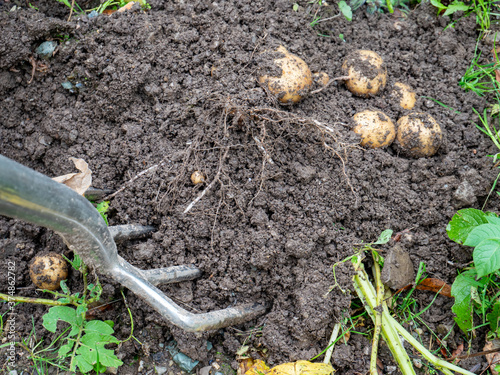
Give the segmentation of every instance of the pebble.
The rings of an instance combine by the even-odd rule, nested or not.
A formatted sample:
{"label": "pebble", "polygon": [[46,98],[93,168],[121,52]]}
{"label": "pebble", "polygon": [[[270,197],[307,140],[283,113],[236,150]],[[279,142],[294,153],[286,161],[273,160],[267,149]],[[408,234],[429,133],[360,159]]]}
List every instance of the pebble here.
{"label": "pebble", "polygon": [[140,372],[144,369],[144,362],[142,359],[139,363],[139,366],[137,371]]}
{"label": "pebble", "polygon": [[47,41],[42,43],[37,47],[36,52],[40,57],[44,59],[48,59],[52,57],[53,53],[57,46],[57,42],[53,41]]}
{"label": "pebble", "polygon": [[158,375],[162,375],[166,373],[167,372],[167,368],[165,367],[160,366],[156,366],[155,368],[156,372]]}

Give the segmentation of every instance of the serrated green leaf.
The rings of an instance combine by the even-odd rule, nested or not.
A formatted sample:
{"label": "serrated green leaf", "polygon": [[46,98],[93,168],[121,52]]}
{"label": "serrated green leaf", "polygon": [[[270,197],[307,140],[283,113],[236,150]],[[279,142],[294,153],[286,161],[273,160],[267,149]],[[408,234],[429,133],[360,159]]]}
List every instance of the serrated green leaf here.
{"label": "serrated green leaf", "polygon": [[453,313],[457,316],[454,319],[462,331],[467,334],[470,329],[472,329],[473,323],[472,315],[473,311],[471,300],[471,288],[481,285],[475,280],[476,273],[476,269],[472,269],[461,273],[463,274],[458,275],[451,287],[451,295],[455,298],[455,302],[452,308]]}
{"label": "serrated green leaf", "polygon": [[489,322],[491,331],[496,332],[499,327],[500,315],[500,301],[497,300],[493,307],[491,312],[486,315],[487,321]]}
{"label": "serrated green leaf", "polygon": [[83,373],[87,373],[93,370],[93,365],[89,363],[85,357],[86,356],[78,355],[75,357],[74,363],[78,366],[79,370]]}
{"label": "serrated green leaf", "polygon": [[487,214],[479,210],[470,208],[468,209],[459,210],[453,217],[446,229],[448,235],[451,240],[460,244],[463,244],[466,240],[470,232],[476,227],[480,225],[488,223]]}
{"label": "serrated green leaf", "polygon": [[81,325],[76,314],[76,310],[70,307],[66,306],[55,306],[50,308],[48,312],[43,316],[43,320],[42,325],[49,331],[55,333],[57,327],[57,323],[59,319],[70,324],[72,328],[68,336],[73,336],[79,332],[79,328]]}
{"label": "serrated green leaf", "polygon": [[86,322],[85,327],[85,331],[87,334],[91,332],[96,332],[100,334],[106,335],[110,335],[114,333],[114,331],[112,327],[106,323],[102,321],[96,320],[92,320],[94,321],[90,321]]}
{"label": "serrated green leaf", "polygon": [[61,298],[57,300],[59,302],[68,304],[70,303],[70,299],[66,297],[62,298]]}
{"label": "serrated green leaf", "polygon": [[444,14],[444,16],[447,16],[452,14],[458,11],[465,11],[469,10],[469,6],[465,5],[463,2],[455,1],[453,3],[448,6]]}
{"label": "serrated green leaf", "polygon": [[391,237],[392,239],[393,230],[389,229],[387,229],[382,232],[376,242],[373,243],[374,245],[385,244],[390,241]]}
{"label": "serrated green leaf", "polygon": [[500,239],[500,226],[493,224],[482,224],[482,225],[475,227],[469,234],[464,244],[466,246],[476,247],[481,241],[488,239]]}
{"label": "serrated green leaf", "polygon": [[82,336],[81,341],[84,344],[88,346],[93,347],[95,343],[96,344],[103,345],[113,343],[119,343],[120,341],[116,338],[113,336],[109,334],[102,334],[97,332],[93,332],[91,331]]}
{"label": "serrated green leaf", "polygon": [[345,2],[347,1],[341,0],[343,1],[339,1],[338,5],[340,11],[348,21],[352,21],[352,10],[350,6]]}
{"label": "serrated green leaf", "polygon": [[475,248],[473,254],[473,258],[474,262],[477,272],[478,277],[482,277],[495,271],[500,269],[500,239],[486,239],[479,243]]}

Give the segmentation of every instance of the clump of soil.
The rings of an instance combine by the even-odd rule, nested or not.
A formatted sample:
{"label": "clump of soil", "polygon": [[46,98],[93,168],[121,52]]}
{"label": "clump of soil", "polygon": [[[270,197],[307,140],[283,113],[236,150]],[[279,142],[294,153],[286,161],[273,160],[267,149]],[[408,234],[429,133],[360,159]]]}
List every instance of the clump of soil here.
{"label": "clump of soil", "polygon": [[[172,334],[185,354],[206,362],[215,354],[206,350],[206,338],[218,343],[215,349],[232,355],[247,336],[236,334],[254,327],[262,327],[253,343],[268,348],[270,363],[311,358],[325,347],[334,324],[349,313],[351,294],[333,288],[332,265],[352,254],[357,243],[375,240],[385,228],[398,232],[411,228],[406,246],[415,268],[424,261],[429,274],[452,283],[457,269],[470,260],[469,251],[447,240],[445,226],[458,207],[481,207],[496,175],[486,156],[497,151],[474,127],[472,107],[479,109],[485,104],[473,94],[464,92],[456,85],[474,53],[476,33],[472,16],[445,30],[448,18],[436,18],[435,11],[422,5],[402,20],[385,14],[368,17],[361,13],[351,23],[339,17],[321,24],[321,35],[309,26],[309,15],[293,11],[290,1],[153,1],[150,12],[134,11],[94,18],[76,17],[67,24],[68,9],[58,2],[42,0],[31,3],[40,10],[24,8],[9,12],[12,3],[4,1],[0,15],[0,153],[51,177],[73,172],[69,156],[84,158],[93,172],[93,187],[117,190],[147,167],[158,166],[134,181],[110,201],[109,225],[131,223],[156,226],[157,230],[149,239],[119,245],[120,256],[142,269],[194,263],[204,274],[197,280],[161,288],[188,311],[208,311],[248,302],[269,303],[269,312],[253,322],[231,329],[197,336],[177,330],[137,297],[128,294],[137,334],[145,344],[141,349],[130,341],[119,349],[120,356],[130,363],[135,355],[161,352]],[[342,84],[331,86],[295,105],[283,107],[257,83],[258,55],[280,45],[304,60],[313,72],[324,71],[331,77],[340,76],[342,60],[354,49],[372,49],[382,56],[387,65],[389,84],[406,81],[420,96],[414,109],[432,114],[445,132],[442,146],[432,158],[409,159],[393,148],[367,150],[357,146],[359,139],[351,130],[351,116],[366,109],[382,110],[394,121],[407,113],[386,92],[369,99],[354,97]],[[64,250],[64,243],[48,230],[1,217],[0,236],[2,257],[0,284],[6,286],[7,261],[15,261],[18,294],[34,296],[26,266],[37,252]],[[354,334],[348,346],[340,346],[334,353],[334,366],[343,373],[368,370],[369,342]],[[29,335],[32,315],[37,330],[44,333],[40,318],[48,309],[43,306],[18,305],[17,338]],[[433,330],[439,324],[452,325],[451,302],[440,295],[423,316]],[[109,315],[116,323],[117,336],[127,338],[131,325],[124,305],[116,305]],[[33,53],[41,41],[58,40],[57,53],[47,62]],[[119,286],[101,274],[105,300],[120,298]],[[350,285],[349,267],[339,267],[336,278],[343,287]],[[192,186],[190,176],[195,170],[205,174],[208,183]],[[211,189],[185,214],[186,207],[215,179]],[[73,292],[82,286],[75,271],[67,282]],[[453,194],[466,182],[472,194]],[[426,97],[434,98],[456,110],[445,109]],[[496,208],[499,199],[493,196],[487,206]],[[71,79],[75,88],[65,89],[61,84]]]}

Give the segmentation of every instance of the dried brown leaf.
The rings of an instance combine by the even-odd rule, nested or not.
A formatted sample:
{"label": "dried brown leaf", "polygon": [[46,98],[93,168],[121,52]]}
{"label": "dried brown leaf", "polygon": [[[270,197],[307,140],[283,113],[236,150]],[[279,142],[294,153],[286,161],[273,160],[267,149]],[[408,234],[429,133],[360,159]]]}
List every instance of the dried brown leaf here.
{"label": "dried brown leaf", "polygon": [[62,183],[78,193],[78,194],[83,195],[87,189],[91,186],[92,180],[92,171],[88,168],[88,164],[82,159],[70,157],[69,159],[73,162],[75,166],[81,173],[72,173],[61,176],[59,176],[52,179],[57,182]]}

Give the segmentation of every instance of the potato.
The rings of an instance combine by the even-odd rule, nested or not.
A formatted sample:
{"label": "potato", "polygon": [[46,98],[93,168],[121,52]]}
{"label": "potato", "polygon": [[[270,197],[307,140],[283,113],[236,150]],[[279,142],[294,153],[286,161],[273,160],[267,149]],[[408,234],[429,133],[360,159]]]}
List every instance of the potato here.
{"label": "potato", "polygon": [[267,75],[263,75],[258,78],[260,83],[267,86],[270,92],[275,95],[282,104],[292,104],[301,100],[309,91],[312,85],[312,75],[306,63],[300,58],[290,53],[281,45],[276,51],[284,55],[284,57],[275,59],[273,63],[283,71],[280,77],[275,77]]}
{"label": "potato", "polygon": [[393,89],[391,93],[391,97],[395,100],[397,100],[402,108],[412,110],[416,102],[416,94],[409,85],[400,82],[394,83]]}
{"label": "potato", "polygon": [[321,86],[327,86],[330,80],[328,74],[324,72],[316,72],[318,73],[313,73],[313,75],[312,75],[315,82],[319,84]]}
{"label": "potato", "polygon": [[433,117],[426,113],[414,112],[410,114],[402,117],[398,120],[397,141],[401,147],[409,156],[418,158],[421,157],[425,157],[434,155],[442,144],[443,134],[440,126]]}
{"label": "potato", "polygon": [[367,50],[358,50],[348,55],[342,66],[343,75],[350,77],[346,81],[346,85],[349,91],[358,96],[365,97],[373,96],[383,90],[386,84],[387,78],[387,70],[382,58],[375,52]]}
{"label": "potato", "polygon": [[36,255],[31,262],[29,274],[32,281],[35,286],[40,289],[55,290],[59,289],[61,280],[67,280],[68,274],[68,266],[65,260],[60,254],[51,252],[44,255]]}
{"label": "potato", "polygon": [[353,118],[356,125],[353,129],[353,131],[361,136],[361,145],[370,148],[381,148],[389,146],[394,141],[396,134],[396,129],[394,124],[387,115],[379,111],[367,110],[356,114]]}
{"label": "potato", "polygon": [[192,183],[195,185],[203,183],[206,181],[205,177],[203,173],[199,171],[196,171],[192,173],[191,178]]}

